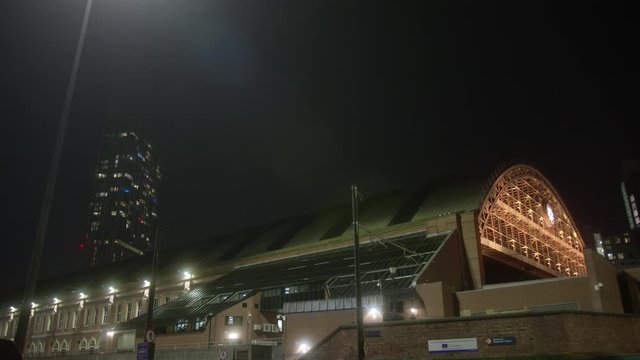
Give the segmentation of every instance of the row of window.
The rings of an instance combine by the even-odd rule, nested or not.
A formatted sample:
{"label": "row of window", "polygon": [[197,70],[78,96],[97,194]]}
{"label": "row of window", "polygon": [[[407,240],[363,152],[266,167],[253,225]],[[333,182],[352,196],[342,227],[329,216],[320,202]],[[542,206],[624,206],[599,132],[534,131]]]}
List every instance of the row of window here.
{"label": "row of window", "polygon": [[[65,338],[61,341],[57,340],[51,343],[51,353],[67,352],[71,351],[71,341],[67,341]],[[99,345],[96,339],[93,337],[88,340],[84,338],[79,342],[78,346],[78,350],[81,352],[95,350],[99,348]],[[44,353],[45,348],[42,342],[38,341],[30,344],[28,348],[28,354],[38,354]]]}

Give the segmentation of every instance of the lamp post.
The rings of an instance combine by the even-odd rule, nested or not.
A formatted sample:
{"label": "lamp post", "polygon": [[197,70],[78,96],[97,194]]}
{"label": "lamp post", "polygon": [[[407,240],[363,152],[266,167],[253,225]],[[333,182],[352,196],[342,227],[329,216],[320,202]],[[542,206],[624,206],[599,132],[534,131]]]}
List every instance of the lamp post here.
{"label": "lamp post", "polygon": [[356,312],[357,351],[358,355],[356,359],[361,360],[365,358],[364,347],[364,329],[363,325],[362,302],[360,291],[359,251],[359,233],[358,210],[359,193],[356,185],[352,185],[351,189],[352,191],[352,210],[354,245],[354,257],[355,279]]}
{"label": "lamp post", "polygon": [[65,100],[54,150],[43,202],[40,214],[35,241],[25,287],[23,301],[21,308],[14,340],[19,350],[24,353],[30,312],[29,307],[30,301],[34,294],[38,278],[43,246],[48,224],[55,185],[60,164],[61,155],[74,92],[79,67],[85,39],[90,14],[93,0],[87,0],[79,39],[77,45],[69,81],[66,93]]}

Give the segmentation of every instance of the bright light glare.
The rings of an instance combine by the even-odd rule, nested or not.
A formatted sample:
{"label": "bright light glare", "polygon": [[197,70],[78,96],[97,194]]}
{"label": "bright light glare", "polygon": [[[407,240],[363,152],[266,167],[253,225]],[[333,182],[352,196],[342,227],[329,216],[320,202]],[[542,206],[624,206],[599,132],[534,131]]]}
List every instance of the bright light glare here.
{"label": "bright light glare", "polygon": [[113,337],[114,333],[114,331],[108,331],[107,334],[107,336],[112,337]]}
{"label": "bright light glare", "polygon": [[87,296],[85,293],[81,292],[79,295],[80,299],[85,299]]}
{"label": "bright light glare", "polygon": [[39,305],[35,303],[33,301],[31,304],[32,309],[34,309]]}
{"label": "bright light glare", "polygon": [[60,301],[58,298],[54,297],[53,300],[54,304],[58,304]]}
{"label": "bright light glare", "polygon": [[418,311],[417,309],[412,307],[410,310],[411,314],[416,315],[417,315]]}
{"label": "bright light glare", "polygon": [[10,306],[10,311],[12,312],[14,312],[18,309],[12,306]]}
{"label": "bright light glare", "polygon": [[228,333],[227,336],[228,339],[239,339],[239,334],[236,332],[230,332],[232,333]]}
{"label": "bright light glare", "polygon": [[300,343],[296,351],[296,353],[301,354],[303,354],[309,351],[310,350],[310,346],[306,343]]}
{"label": "bright light glare", "polygon": [[150,281],[146,280],[144,280],[143,285],[143,287],[149,287],[150,285]]}
{"label": "bright light glare", "polygon": [[376,308],[371,308],[368,313],[367,316],[373,319],[378,319],[381,315],[380,311]]}
{"label": "bright light glare", "polygon": [[192,276],[192,274],[187,271],[186,271],[182,274],[184,275],[184,279],[190,279]]}
{"label": "bright light glare", "polygon": [[116,291],[116,289],[112,286],[110,286],[109,289],[108,288],[110,294],[115,293]]}

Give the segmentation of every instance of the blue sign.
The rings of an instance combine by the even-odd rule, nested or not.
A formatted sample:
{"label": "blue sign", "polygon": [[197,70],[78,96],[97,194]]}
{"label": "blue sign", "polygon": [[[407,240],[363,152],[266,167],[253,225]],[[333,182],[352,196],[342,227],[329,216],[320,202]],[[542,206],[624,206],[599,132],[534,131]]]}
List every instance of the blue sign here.
{"label": "blue sign", "polygon": [[460,338],[458,339],[450,339],[428,340],[428,352],[447,352],[470,351],[478,351],[477,338]]}
{"label": "blue sign", "polygon": [[375,330],[365,330],[365,337],[382,337],[381,330],[377,329]]}
{"label": "blue sign", "polygon": [[495,336],[497,337],[493,337],[489,338],[487,342],[489,346],[513,345],[517,344],[516,343],[516,337],[514,336]]}
{"label": "blue sign", "polygon": [[137,353],[136,360],[153,360],[154,358],[155,343],[143,342],[137,344]]}

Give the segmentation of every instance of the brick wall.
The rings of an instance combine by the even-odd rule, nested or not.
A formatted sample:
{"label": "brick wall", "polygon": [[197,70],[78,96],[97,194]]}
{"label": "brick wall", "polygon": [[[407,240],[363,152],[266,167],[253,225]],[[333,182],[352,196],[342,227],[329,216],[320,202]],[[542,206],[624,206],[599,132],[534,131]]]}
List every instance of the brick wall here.
{"label": "brick wall", "polygon": [[[627,315],[575,312],[557,312],[553,313],[520,314],[454,319],[397,322],[365,326],[368,332],[375,330],[376,337],[366,337],[365,348],[367,360],[400,359],[501,357],[506,358],[522,355],[543,354],[640,354],[640,317]],[[355,348],[356,341],[355,327],[343,325],[303,356],[303,360],[320,359],[348,360],[357,358]],[[458,338],[477,338],[478,350],[471,352],[439,353],[429,353],[427,346],[428,340],[453,339]],[[513,345],[489,346],[485,341],[489,338],[499,336],[514,336],[517,342]]]}

